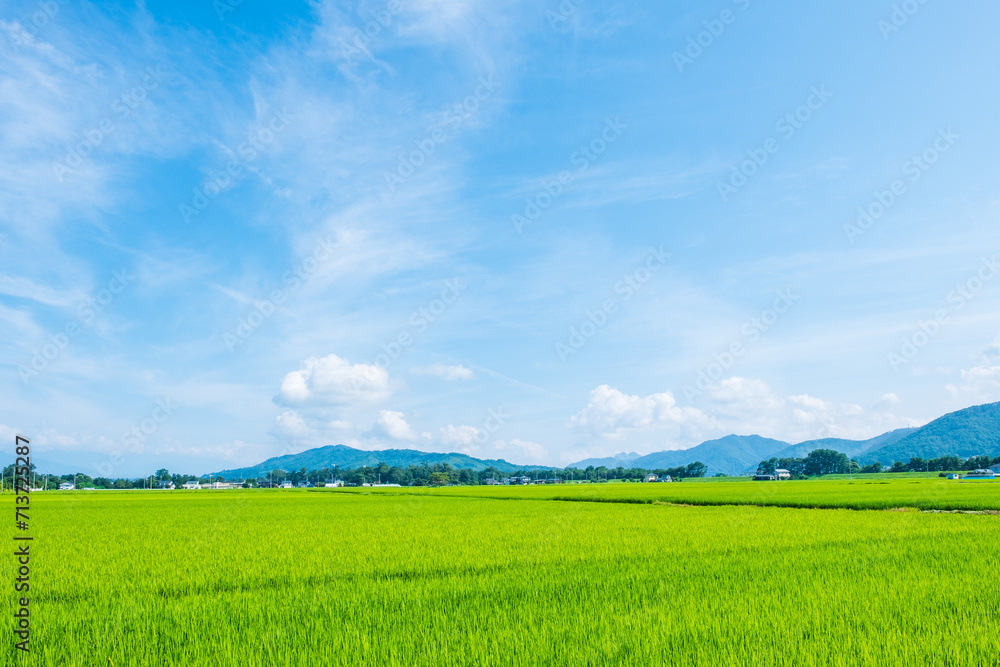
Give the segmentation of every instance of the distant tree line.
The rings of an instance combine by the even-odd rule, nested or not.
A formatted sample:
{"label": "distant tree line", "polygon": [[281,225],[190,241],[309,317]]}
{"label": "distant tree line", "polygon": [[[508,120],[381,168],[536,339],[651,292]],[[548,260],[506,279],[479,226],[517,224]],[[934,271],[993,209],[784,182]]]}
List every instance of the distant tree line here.
{"label": "distant tree line", "polygon": [[[166,469],[157,470],[153,475],[137,478],[119,478],[93,477],[82,473],[58,475],[39,473],[34,463],[29,466],[29,481],[33,488],[50,489],[57,489],[62,483],[69,483],[74,484],[76,488],[115,489],[135,489],[154,488],[161,482],[172,482],[178,487],[186,482],[203,480],[205,484],[209,482],[209,476],[203,476],[172,474]],[[11,464],[3,468],[4,489],[10,489],[15,466]]]}
{"label": "distant tree line", "polygon": [[[66,482],[74,484],[76,488],[115,489],[134,489],[155,488],[161,483],[172,482],[176,487],[194,481],[204,484],[215,482],[242,482],[244,487],[267,487],[289,482],[295,485],[306,482],[319,486],[337,480],[349,485],[358,485],[380,483],[410,486],[478,485],[515,476],[532,480],[586,481],[599,482],[614,480],[637,482],[644,480],[649,473],[662,477],[670,475],[673,479],[704,477],[708,466],[698,461],[685,466],[663,469],[589,467],[585,469],[573,468],[550,470],[527,468],[513,472],[505,472],[491,466],[481,471],[455,468],[447,463],[395,466],[384,463],[356,468],[329,467],[311,471],[304,468],[295,471],[275,470],[257,477],[237,480],[220,476],[171,474],[167,469],[159,469],[151,476],[140,478],[118,478],[94,477],[81,473],[60,476],[36,474],[35,465],[31,465],[31,479],[34,487],[53,489]],[[10,488],[14,468],[13,463],[4,469],[6,488]]]}
{"label": "distant tree line", "polygon": [[[843,453],[826,449],[812,450],[805,458],[771,458],[758,464],[757,474],[773,475],[778,468],[788,470],[792,477],[799,479],[807,477],[830,474],[867,473],[884,473],[884,466],[878,461],[866,466],[861,466],[856,460],[850,459]],[[918,457],[912,457],[908,463],[894,462],[887,472],[930,472],[963,471],[985,468],[1000,463],[1000,456],[993,458],[983,455],[964,459],[957,456],[945,456],[928,460]]]}
{"label": "distant tree line", "polygon": [[[987,468],[993,465],[1000,464],[1000,456],[992,458],[986,454],[965,459],[957,456],[945,456],[926,460],[919,457],[911,458],[908,463],[894,462],[890,468],[890,472],[937,472],[966,471]],[[873,465],[881,465],[877,463]]]}
{"label": "distant tree line", "polygon": [[552,470],[526,468],[512,472],[505,472],[493,467],[478,471],[467,469],[457,469],[446,463],[399,466],[390,466],[386,463],[350,469],[337,467],[309,471],[304,468],[291,472],[276,469],[266,476],[251,480],[258,485],[279,484],[286,481],[296,484],[305,481],[317,485],[339,479],[349,485],[357,485],[377,483],[412,486],[459,485],[480,485],[492,480],[498,482],[511,477],[528,478],[532,480],[586,481],[595,482],[614,480],[639,482],[651,473],[661,477],[668,475],[676,479],[706,476],[707,466],[699,461],[685,466],[666,469],[654,469],[593,466]]}

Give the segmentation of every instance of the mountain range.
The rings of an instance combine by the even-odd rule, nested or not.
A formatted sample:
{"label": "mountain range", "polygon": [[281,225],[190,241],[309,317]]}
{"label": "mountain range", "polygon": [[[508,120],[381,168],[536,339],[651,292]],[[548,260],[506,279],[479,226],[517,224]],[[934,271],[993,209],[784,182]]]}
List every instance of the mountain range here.
{"label": "mountain range", "polygon": [[305,468],[311,470],[338,467],[343,469],[377,465],[383,463],[393,466],[448,464],[457,469],[467,469],[481,471],[491,466],[507,474],[520,470],[550,470],[554,468],[542,466],[519,466],[503,460],[479,459],[461,453],[435,453],[404,449],[365,451],[341,445],[332,445],[311,449],[300,453],[274,457],[252,467],[224,470],[214,474],[228,478],[256,478],[278,469],[289,471]]}
{"label": "mountain range", "polygon": [[[912,457],[931,458],[952,455],[965,458],[977,455],[1000,456],[1000,402],[971,407],[947,414],[921,427],[897,429],[866,440],[851,440],[835,438],[816,439],[793,444],[756,435],[731,435],[708,441],[687,449],[658,451],[650,454],[624,453],[611,457],[586,459],[567,466],[578,468],[595,466],[655,469],[677,467],[700,461],[708,466],[708,474],[740,475],[753,470],[762,461],[770,458],[803,457],[815,449],[831,449],[842,452],[864,464],[879,462],[889,464],[898,461],[908,462]],[[492,466],[505,473],[521,470],[553,470],[544,466],[521,466],[502,460],[485,460],[458,453],[432,453],[403,449],[364,451],[341,445],[333,445],[273,458],[251,467],[220,471],[216,474],[229,478],[259,477],[272,470],[320,469],[326,467],[354,468],[382,463],[394,466],[446,463],[455,468],[481,471]]]}

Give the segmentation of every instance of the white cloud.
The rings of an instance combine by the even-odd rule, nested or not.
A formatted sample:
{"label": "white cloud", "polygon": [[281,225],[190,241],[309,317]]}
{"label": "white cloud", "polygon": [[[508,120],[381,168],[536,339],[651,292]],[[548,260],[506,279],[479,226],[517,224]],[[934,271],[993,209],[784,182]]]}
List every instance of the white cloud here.
{"label": "white cloud", "polygon": [[441,440],[444,445],[458,445],[469,446],[475,443],[480,438],[481,430],[475,427],[467,425],[453,426],[455,425],[449,425],[440,429],[442,435]]}
{"label": "white cloud", "polygon": [[875,405],[875,407],[892,406],[899,405],[901,401],[898,396],[894,393],[890,393],[884,394]]}
{"label": "white cloud", "polygon": [[995,365],[991,366],[981,365],[960,372],[962,380],[957,384],[946,384],[946,389],[954,398],[970,404],[976,404],[1000,401],[1000,366]]}
{"label": "white cloud", "polygon": [[349,405],[382,401],[391,394],[388,372],[377,365],[353,364],[333,354],[321,358],[311,357],[303,362],[300,370],[288,373],[282,381],[280,391],[275,400],[282,405],[294,406],[323,404],[334,405]]}
{"label": "white cloud", "polygon": [[1000,344],[1000,336],[997,336],[982,353],[980,364],[969,369],[960,371],[961,381],[957,384],[947,384],[945,389],[952,397],[966,404],[977,404],[1000,401]]}
{"label": "white cloud", "polygon": [[712,420],[695,407],[678,407],[672,393],[666,392],[646,396],[628,395],[607,385],[601,385],[591,391],[589,404],[569,421],[571,426],[586,429],[610,438],[619,438],[631,431],[655,428],[696,426],[707,427],[712,425]]}
{"label": "white cloud", "polygon": [[541,444],[530,441],[515,438],[508,441],[495,441],[494,446],[498,456],[509,460],[513,463],[519,463],[523,462],[534,463],[540,462],[545,460],[547,456],[546,448]]}
{"label": "white cloud", "polygon": [[831,437],[851,439],[866,439],[896,428],[921,425],[918,421],[887,412],[887,408],[900,401],[895,395],[887,394],[870,408],[848,403],[840,404],[806,394],[783,397],[761,380],[733,377],[707,388],[700,408],[677,406],[672,394],[667,392],[644,396],[628,395],[604,384],[592,391],[588,405],[570,420],[569,425],[591,437],[562,455],[563,459],[579,460],[583,451],[589,456],[608,456],[613,452],[597,443],[609,440],[622,441],[642,452],[692,447],[705,440],[731,434],[754,434],[795,443],[807,440]]}
{"label": "white cloud", "polygon": [[710,406],[706,409],[724,425],[726,431],[741,434],[756,434],[792,442],[831,437],[851,439],[866,439],[893,429],[919,425],[918,421],[886,412],[885,408],[900,402],[894,394],[885,394],[871,408],[849,403],[839,404],[806,394],[782,397],[761,380],[733,377],[722,381],[707,390],[706,396]]}
{"label": "white cloud", "polygon": [[427,375],[439,377],[449,381],[458,380],[469,380],[474,379],[475,375],[471,369],[462,365],[452,365],[434,364],[426,367],[417,367],[413,369],[413,372],[420,375]]}
{"label": "white cloud", "polygon": [[402,412],[382,410],[379,413],[378,423],[389,437],[400,440],[417,440],[417,435],[406,421]]}
{"label": "white cloud", "polygon": [[276,417],[272,432],[273,434],[280,437],[290,437],[297,438],[304,437],[312,433],[312,429],[307,426],[301,416],[296,411],[287,411]]}

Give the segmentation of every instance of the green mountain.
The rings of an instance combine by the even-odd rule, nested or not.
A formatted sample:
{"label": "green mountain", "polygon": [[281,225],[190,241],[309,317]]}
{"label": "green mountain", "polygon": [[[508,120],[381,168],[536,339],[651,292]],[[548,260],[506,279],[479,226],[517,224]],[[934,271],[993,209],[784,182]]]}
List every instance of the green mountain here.
{"label": "green mountain", "polygon": [[589,465],[612,467],[656,469],[676,467],[699,461],[708,466],[708,475],[720,473],[731,475],[739,475],[751,468],[755,468],[761,460],[768,458],[775,452],[791,446],[786,442],[753,435],[746,436],[731,435],[708,441],[694,447],[682,450],[671,450],[656,452],[643,456],[624,454],[604,459],[590,459],[573,464],[569,467],[585,468]]}
{"label": "green mountain", "polygon": [[858,457],[871,450],[892,445],[919,429],[915,428],[903,428],[891,431],[867,440],[852,440],[837,438],[828,438],[805,441],[791,446],[772,455],[778,458],[803,458],[815,449],[828,449],[838,451],[846,454],[850,457]]}
{"label": "green mountain", "polygon": [[345,468],[356,468],[364,466],[373,466],[383,463],[393,466],[448,464],[457,469],[468,469],[480,471],[492,466],[505,473],[510,473],[519,470],[549,470],[553,468],[541,466],[518,466],[503,460],[483,460],[457,453],[432,453],[403,449],[364,451],[341,445],[334,445],[312,449],[299,453],[271,458],[254,466],[220,471],[212,474],[230,479],[241,479],[261,477],[276,469],[291,471],[302,469],[313,470],[336,467]]}
{"label": "green mountain", "polygon": [[[743,436],[731,435],[708,441],[688,449],[655,452],[644,456],[623,453],[613,457],[580,461],[567,467],[584,468],[594,466],[658,469],[676,467],[699,461],[707,465],[709,476],[719,473],[738,475],[754,470],[760,461],[775,457],[803,457],[815,449],[832,449],[856,458],[860,463],[908,461],[913,457],[932,458],[948,455],[966,457],[978,455],[1000,456],[1000,402],[967,408],[948,414],[922,427],[898,429],[867,440],[851,440],[830,438],[807,441],[795,444],[754,435]],[[542,466],[521,466],[502,460],[484,460],[457,453],[431,453],[403,449],[364,451],[340,445],[322,447],[295,454],[273,458],[251,467],[219,471],[215,474],[230,478],[260,477],[275,469],[290,471],[299,469],[354,468],[382,463],[394,466],[446,463],[457,469],[483,470],[491,466],[507,474],[520,470],[551,470],[555,468]]]}
{"label": "green mountain", "polygon": [[626,468],[633,468],[632,462],[642,457],[640,454],[634,452],[628,453],[623,452],[610,457],[585,459],[566,467],[585,469],[590,466],[597,467],[603,466],[607,468],[616,468],[620,466]]}
{"label": "green mountain", "polygon": [[927,459],[950,455],[966,458],[972,456],[981,455],[1000,456],[1000,403],[991,403],[968,408],[945,415],[914,431],[898,441],[870,450],[857,459],[863,463],[881,462],[886,465],[896,461],[908,462],[913,456]]}

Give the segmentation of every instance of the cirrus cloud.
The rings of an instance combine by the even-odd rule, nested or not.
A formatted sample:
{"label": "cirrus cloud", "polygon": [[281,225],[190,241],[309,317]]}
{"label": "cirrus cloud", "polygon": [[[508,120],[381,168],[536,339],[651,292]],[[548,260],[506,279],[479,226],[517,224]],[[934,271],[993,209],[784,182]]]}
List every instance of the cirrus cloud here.
{"label": "cirrus cloud", "polygon": [[413,372],[420,375],[426,375],[439,377],[449,381],[458,380],[469,380],[474,379],[475,375],[471,369],[462,365],[453,365],[433,364],[429,366],[413,368]]}

